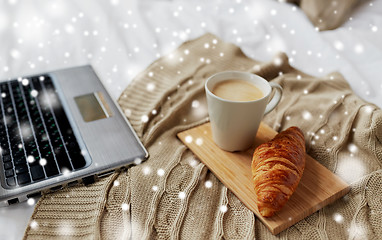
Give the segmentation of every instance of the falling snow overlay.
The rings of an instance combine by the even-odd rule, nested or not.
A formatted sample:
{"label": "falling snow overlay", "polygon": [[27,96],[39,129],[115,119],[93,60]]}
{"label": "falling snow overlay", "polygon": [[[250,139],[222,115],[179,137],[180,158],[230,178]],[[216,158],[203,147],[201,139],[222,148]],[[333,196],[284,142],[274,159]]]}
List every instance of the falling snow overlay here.
{"label": "falling snow overlay", "polygon": [[[380,1],[366,1],[348,16],[344,24],[332,31],[321,31],[319,25],[312,24],[301,9],[284,1],[252,1],[246,0],[224,1],[136,1],[108,0],[97,2],[86,0],[81,2],[56,0],[48,1],[5,0],[0,2],[0,34],[2,41],[0,49],[0,79],[15,78],[44,71],[91,63],[115,101],[125,88],[134,82],[135,78],[155,60],[168,55],[168,59],[160,64],[164,66],[162,72],[150,70],[143,76],[149,80],[142,87],[145,91],[144,99],[158,98],[153,94],[163,86],[156,81],[171,65],[181,63],[187,65],[195,50],[189,46],[170,58],[169,54],[184,42],[198,37],[207,32],[213,32],[217,37],[201,44],[200,48],[209,51],[220,49],[214,54],[220,58],[214,58],[206,54],[198,56],[196,64],[213,65],[231,56],[228,50],[218,48],[224,40],[239,45],[247,56],[260,61],[270,61],[278,51],[286,51],[291,65],[311,75],[323,78],[333,71],[342,73],[356,94],[366,100],[381,107],[382,99],[382,85],[377,76],[381,76],[382,8]],[[327,166],[351,184],[375,170],[372,163],[363,165],[363,156],[370,146],[356,140],[361,136],[362,125],[350,126],[349,136],[333,131],[332,125],[324,124],[329,114],[304,107],[295,113],[290,109],[274,123],[273,127],[280,128],[297,122],[311,126],[308,144],[315,142],[311,147],[312,154],[319,154],[314,150],[325,145],[324,154],[338,153],[338,163]],[[37,200],[24,203],[23,207],[0,211],[0,228],[19,234],[15,239],[22,239],[22,231],[11,231],[29,227],[37,231],[46,227],[37,220],[28,221]],[[346,228],[349,237],[363,238],[363,234],[375,230],[361,224],[364,214],[361,210],[352,223],[348,224],[351,218],[336,208],[327,219],[327,225],[330,221]],[[167,190],[161,183],[170,172],[163,166],[148,166],[137,161],[139,172],[145,177],[158,179],[147,186],[155,195]],[[167,118],[158,103],[143,114],[134,106],[122,110],[126,117],[138,119],[138,123],[150,126],[151,122]],[[194,115],[181,117],[180,121],[190,125],[198,117],[204,117],[206,110],[205,103],[195,97],[186,104]],[[353,106],[346,109],[338,105],[331,116],[337,125],[348,124],[355,113]],[[217,191],[222,185],[215,179],[200,179],[200,186],[210,192]],[[181,187],[170,192],[175,200],[186,202],[194,196]],[[312,97],[319,90],[305,86],[296,90],[296,96]],[[199,159],[191,158],[184,162],[185,167],[198,171]],[[59,230],[64,233],[71,233],[73,229],[70,222],[63,222]],[[122,201],[115,208],[126,209],[125,213],[131,211],[130,203]],[[173,77],[174,81],[183,76],[185,69],[177,68]],[[375,107],[365,108],[361,112],[375,117]],[[135,232],[145,228],[140,222],[131,222]],[[330,98],[330,104],[340,104],[341,94]],[[191,89],[200,81],[196,78],[187,80]],[[304,75],[296,75],[289,79],[295,81],[305,81]],[[162,139],[154,143],[159,148],[165,148],[166,142]],[[370,219],[376,220],[379,212],[375,210],[370,212]],[[204,145],[203,138],[190,140],[195,144]],[[331,11],[334,16],[342,12],[333,5]],[[0,238],[10,239],[14,236],[4,235],[7,231],[1,231]],[[378,182],[378,175],[373,175],[368,184]],[[215,206],[227,206],[226,214],[230,214],[230,204],[223,203]],[[122,185],[122,181],[110,182],[117,189]],[[261,64],[247,68],[256,71],[260,70]],[[360,197],[360,187],[356,187],[353,194]],[[280,78],[287,77],[284,72],[277,71]],[[46,159],[39,159],[38,164],[46,165]],[[32,91],[30,96],[37,97],[39,93]],[[283,64],[275,58],[273,65]],[[336,81],[335,77],[327,77],[327,81]],[[375,202],[368,202],[366,206],[374,206]],[[186,193],[183,199],[178,196],[182,192]],[[159,173],[159,168],[164,170],[163,177]],[[318,100],[317,109],[323,109]],[[26,80],[21,79],[21,84],[28,84]],[[173,99],[175,105],[180,99]],[[375,130],[370,129],[369,135]]]}

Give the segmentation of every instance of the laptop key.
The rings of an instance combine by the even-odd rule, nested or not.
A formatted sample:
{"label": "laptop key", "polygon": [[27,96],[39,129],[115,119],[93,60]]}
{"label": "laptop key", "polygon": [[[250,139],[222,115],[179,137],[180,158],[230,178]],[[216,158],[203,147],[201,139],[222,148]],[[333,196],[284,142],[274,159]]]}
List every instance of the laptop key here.
{"label": "laptop key", "polygon": [[10,155],[6,155],[4,156],[3,157],[3,162],[10,162],[11,160],[11,156]]}
{"label": "laptop key", "polygon": [[2,148],[4,147],[1,147],[1,153],[4,155],[8,155],[9,154],[9,150],[7,145],[6,147]]}
{"label": "laptop key", "polygon": [[70,159],[69,161],[68,156],[64,150],[63,150],[56,155],[57,162],[61,171],[61,172],[70,170],[71,172],[72,168],[70,163]]}
{"label": "laptop key", "polygon": [[37,165],[38,166],[34,166],[30,168],[31,173],[32,177],[32,178],[34,181],[39,180],[45,177],[43,169],[41,166]]}
{"label": "laptop key", "polygon": [[17,181],[19,185],[24,185],[31,182],[31,177],[30,179],[29,173],[23,173],[25,174],[21,174],[17,176]]}
{"label": "laptop key", "polygon": [[4,165],[4,169],[6,170],[14,168],[13,167],[13,166],[12,162],[5,162]]}
{"label": "laptop key", "polygon": [[15,186],[16,185],[15,178],[13,177],[9,177],[11,178],[7,178],[6,181],[7,185],[10,186]]}
{"label": "laptop key", "polygon": [[5,173],[6,178],[8,178],[14,176],[14,172],[13,169],[8,169],[10,170],[6,170]]}
{"label": "laptop key", "polygon": [[45,157],[46,164],[44,166],[46,173],[46,174],[48,177],[56,175],[60,174],[59,173],[56,163],[52,154],[51,153],[47,153],[44,157]]}
{"label": "laptop key", "polygon": [[14,160],[14,164],[17,165],[21,165],[26,163],[26,160],[24,156],[23,156],[19,158],[15,158]]}
{"label": "laptop key", "polygon": [[1,138],[0,136],[0,141],[3,142],[9,141],[8,140],[8,139],[5,131],[1,131],[0,134]]}
{"label": "laptop key", "polygon": [[70,152],[71,160],[71,161],[73,165],[74,169],[78,169],[84,167],[86,164],[86,162],[81,152],[72,151],[74,152]]}
{"label": "laptop key", "polygon": [[28,169],[27,165],[19,165],[15,167],[16,176],[17,175],[18,175],[22,173],[28,172]]}

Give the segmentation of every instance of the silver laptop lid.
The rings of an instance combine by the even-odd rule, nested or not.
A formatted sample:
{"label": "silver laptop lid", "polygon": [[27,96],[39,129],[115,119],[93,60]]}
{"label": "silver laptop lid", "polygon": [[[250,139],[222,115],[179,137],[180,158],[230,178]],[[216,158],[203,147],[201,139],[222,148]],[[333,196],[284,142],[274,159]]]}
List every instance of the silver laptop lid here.
{"label": "silver laptop lid", "polygon": [[[71,171],[59,170],[59,174],[46,179],[42,179],[34,182],[31,178],[32,183],[18,186],[18,179],[15,175],[16,183],[16,187],[9,187],[2,176],[0,192],[0,205],[7,205],[14,202],[26,200],[28,196],[32,196],[43,190],[56,189],[63,186],[83,181],[86,182],[93,180],[95,175],[104,175],[112,170],[138,162],[147,158],[148,154],[146,150],[141,143],[125,117],[109,95],[93,70],[91,66],[84,66],[45,73],[51,78],[62,106],[65,112],[81,150],[81,154],[86,161],[77,169],[71,168]],[[4,165],[0,165],[0,171],[1,175],[5,173]],[[30,172],[32,165],[27,164]],[[16,172],[16,164],[12,167]],[[51,104],[52,110],[55,104]],[[73,162],[77,159],[71,159]],[[31,121],[31,116],[28,116]]]}

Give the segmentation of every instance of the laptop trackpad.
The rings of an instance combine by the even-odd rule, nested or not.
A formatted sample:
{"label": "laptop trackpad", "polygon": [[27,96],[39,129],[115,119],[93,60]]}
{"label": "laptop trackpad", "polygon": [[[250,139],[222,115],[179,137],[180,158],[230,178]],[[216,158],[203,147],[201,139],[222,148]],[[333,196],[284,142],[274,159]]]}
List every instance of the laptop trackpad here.
{"label": "laptop trackpad", "polygon": [[112,115],[111,111],[103,96],[102,92],[94,92],[89,94],[78,96],[74,98],[76,103],[85,122],[89,122],[97,120],[111,117]]}

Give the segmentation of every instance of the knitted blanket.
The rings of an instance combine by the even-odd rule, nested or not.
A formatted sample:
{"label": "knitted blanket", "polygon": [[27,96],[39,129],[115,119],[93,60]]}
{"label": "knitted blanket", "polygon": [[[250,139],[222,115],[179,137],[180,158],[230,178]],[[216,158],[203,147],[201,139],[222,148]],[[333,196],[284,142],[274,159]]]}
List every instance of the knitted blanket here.
{"label": "knitted blanket", "polygon": [[[364,101],[355,95],[340,74],[334,73],[322,78],[311,77],[291,67],[285,54],[278,54],[270,63],[262,63],[246,57],[239,48],[210,34],[185,43],[172,53],[154,62],[134,79],[117,101],[151,155],[147,161],[102,179],[89,186],[77,186],[42,196],[36,206],[25,234],[24,239],[200,239],[372,239],[382,235],[382,169],[382,111],[375,106]],[[217,72],[226,70],[250,71],[283,85],[284,91],[283,97],[277,108],[265,117],[263,121],[279,132],[293,125],[299,126],[305,134],[308,153],[326,167],[352,185],[349,194],[315,213],[275,236],[205,167],[176,137],[177,133],[207,121],[207,112],[203,86],[207,77]]]}

